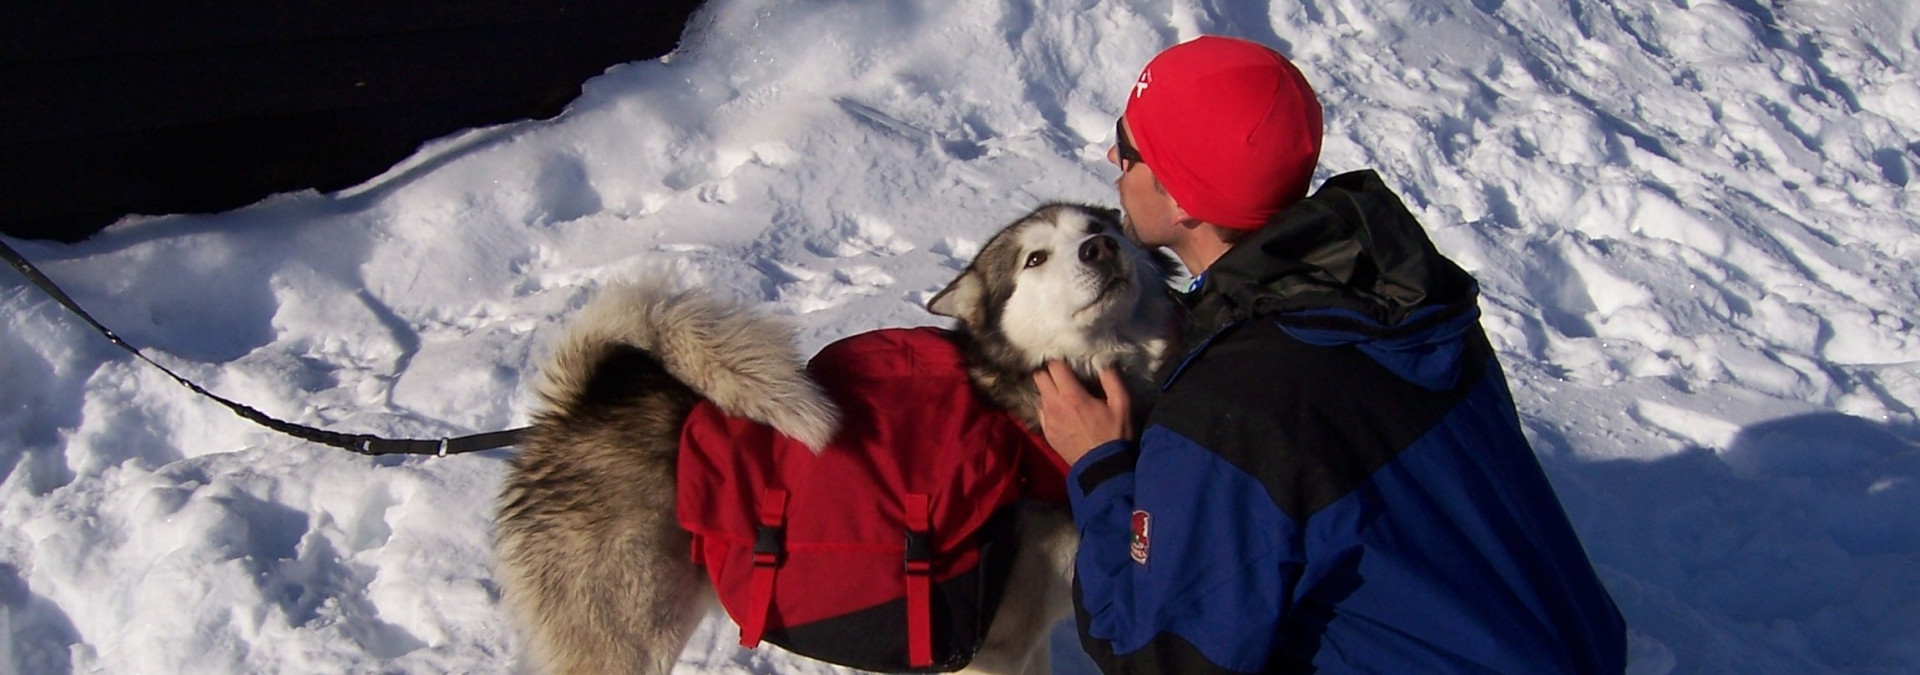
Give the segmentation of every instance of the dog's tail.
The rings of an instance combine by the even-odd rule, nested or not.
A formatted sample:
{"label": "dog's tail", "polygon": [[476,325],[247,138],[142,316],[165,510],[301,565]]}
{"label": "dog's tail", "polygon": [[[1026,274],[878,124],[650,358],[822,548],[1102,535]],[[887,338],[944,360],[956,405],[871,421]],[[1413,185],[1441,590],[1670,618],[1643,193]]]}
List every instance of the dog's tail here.
{"label": "dog's tail", "polygon": [[587,305],[554,350],[537,392],[549,410],[572,410],[583,403],[596,368],[623,345],[638,348],[658,358],[668,373],[730,415],[763,423],[819,452],[831,440],[840,422],[838,410],[805,370],[805,360],[796,352],[794,327],[775,318],[694,290],[680,290],[662,279],[647,279],[609,287]]}

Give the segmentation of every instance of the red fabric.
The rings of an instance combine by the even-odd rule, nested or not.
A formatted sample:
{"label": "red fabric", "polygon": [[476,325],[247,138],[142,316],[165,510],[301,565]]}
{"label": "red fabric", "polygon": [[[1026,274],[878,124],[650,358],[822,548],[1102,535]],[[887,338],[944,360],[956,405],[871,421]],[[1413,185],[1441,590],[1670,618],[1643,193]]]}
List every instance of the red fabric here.
{"label": "red fabric", "polygon": [[[931,586],[930,578],[931,564],[910,559],[906,563],[906,601],[909,649],[909,665],[915,668],[925,668],[933,665]],[[909,494],[906,503],[907,526],[910,531],[927,531],[931,529],[929,495]]]}
{"label": "red fabric", "polygon": [[[785,543],[787,555],[773,594],[769,620],[793,626],[901,599],[907,493],[931,495],[930,518],[935,555],[930,580],[943,581],[975,566],[978,557],[964,536],[980,528],[995,510],[1023,496],[1023,482],[1038,496],[1057,495],[1064,504],[1065,467],[1039,437],[975,392],[966,376],[959,351],[939,328],[886,329],[851,337],[824,348],[809,364],[809,372],[841,408],[841,434],[819,455],[763,425],[727,416],[709,403],[698,404],[683,429],[678,481],[678,516],[682,526],[697,536],[722,603],[737,622],[749,611],[751,564],[739,551],[752,551],[758,497],[771,487],[789,492]],[[883,570],[870,574],[849,570]]]}
{"label": "red fabric", "polygon": [[1253,229],[1264,225],[1273,213],[1304,198],[1319,157],[1323,131],[1322,109],[1309,83],[1294,65],[1274,50],[1245,40],[1204,35],[1165,50],[1147,64],[1131,92],[1124,114],[1133,142],[1154,175],[1186,212],[1203,221],[1230,228]]}

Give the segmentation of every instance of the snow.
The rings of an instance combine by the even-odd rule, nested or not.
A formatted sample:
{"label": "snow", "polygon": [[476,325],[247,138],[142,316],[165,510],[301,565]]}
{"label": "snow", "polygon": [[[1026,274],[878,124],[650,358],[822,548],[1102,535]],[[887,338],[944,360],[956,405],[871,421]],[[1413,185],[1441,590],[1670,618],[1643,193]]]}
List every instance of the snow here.
{"label": "snow", "polygon": [[[345,432],[434,438],[524,425],[544,345],[598,287],[656,269],[796,319],[805,353],[867,328],[936,323],[921,307],[997,227],[1045,199],[1114,203],[1104,152],[1133,75],[1158,49],[1204,32],[1256,38],[1288,52],[1322,92],[1328,135],[1321,174],[1372,167],[1404,195],[1441,249],[1481,279],[1486,325],[1506,367],[1537,452],[1632,630],[1633,673],[1920,673],[1920,198],[1920,5],[1907,0],[1393,0],[1082,2],[714,0],[672,56],[610,68],[560,118],[471,130],[434,141],[381,177],[337,194],[287,193],[226,214],[137,216],[80,245],[10,241],[122,336],[209,389],[281,417]],[[0,277],[0,673],[513,673],[519,654],[490,566],[489,521],[507,450],[443,458],[365,458],[255,428],[111,346],[15,274]],[[686,673],[822,673],[834,670],[770,650],[742,651],[729,624],[709,619],[680,661]],[[1057,672],[1091,673],[1083,657],[1065,656]]]}

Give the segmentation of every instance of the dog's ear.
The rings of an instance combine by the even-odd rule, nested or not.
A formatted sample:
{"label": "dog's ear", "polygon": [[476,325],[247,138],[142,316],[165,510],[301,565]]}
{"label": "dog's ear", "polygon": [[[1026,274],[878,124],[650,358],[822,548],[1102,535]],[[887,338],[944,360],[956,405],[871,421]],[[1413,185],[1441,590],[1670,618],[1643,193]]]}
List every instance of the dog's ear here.
{"label": "dog's ear", "polygon": [[984,288],[980,272],[970,267],[929,301],[927,308],[933,314],[970,322],[980,306]]}

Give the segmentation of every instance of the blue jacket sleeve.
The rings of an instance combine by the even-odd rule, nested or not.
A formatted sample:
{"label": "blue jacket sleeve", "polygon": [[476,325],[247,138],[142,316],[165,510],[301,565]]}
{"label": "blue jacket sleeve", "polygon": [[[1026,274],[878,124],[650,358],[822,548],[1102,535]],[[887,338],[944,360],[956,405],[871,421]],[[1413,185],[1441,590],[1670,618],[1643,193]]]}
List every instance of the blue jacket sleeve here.
{"label": "blue jacket sleeve", "polygon": [[1096,660],[1110,659],[1107,672],[1258,672],[1265,665],[1301,563],[1293,523],[1285,517],[1259,481],[1198,444],[1164,428],[1149,427],[1137,445],[1118,441],[1099,447],[1076,463],[1069,475],[1069,498],[1082,538],[1076,561],[1076,600],[1081,616],[1083,637]]}

